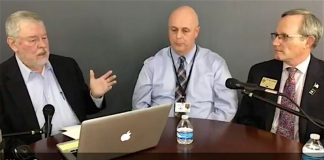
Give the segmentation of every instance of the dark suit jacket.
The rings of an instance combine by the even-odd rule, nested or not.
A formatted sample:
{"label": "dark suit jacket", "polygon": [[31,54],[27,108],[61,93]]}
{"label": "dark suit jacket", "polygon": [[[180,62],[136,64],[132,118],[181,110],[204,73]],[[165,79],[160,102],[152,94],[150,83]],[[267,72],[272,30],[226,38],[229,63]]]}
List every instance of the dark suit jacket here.
{"label": "dark suit jacket", "polygon": [[[320,120],[324,121],[324,62],[312,56],[311,55],[310,63],[308,67],[305,81],[300,105],[303,110],[311,116]],[[256,127],[263,130],[270,131],[272,126],[273,121],[275,112],[275,107],[269,104],[244,95],[234,120],[239,123]],[[248,78],[248,83],[258,84],[259,85],[263,77],[274,79],[278,81],[275,87],[275,90],[279,90],[283,64],[283,62],[276,60],[271,60],[269,61],[263,62],[255,65],[251,67]],[[309,138],[310,133],[317,133],[321,135],[322,140],[324,137],[324,131],[319,128],[310,122],[300,117],[299,122],[299,134],[300,142],[306,143]],[[266,93],[255,93],[263,97],[271,100],[277,103],[277,96]],[[313,89],[317,90],[314,95],[310,94],[309,91]],[[314,88],[314,83],[320,84],[318,89]]]}
{"label": "dark suit jacket", "polygon": [[[14,56],[9,59],[0,65],[0,125],[3,134],[27,131],[39,129],[43,126],[39,126],[37,118],[26,86]],[[86,115],[100,111],[95,105],[90,96],[90,92],[85,82],[81,71],[75,60],[70,58],[51,54],[49,60],[52,66],[57,79],[63,91],[68,102],[80,121],[86,120]],[[22,142],[27,144],[32,143],[40,139],[41,135],[35,135],[33,136],[19,136],[14,139],[19,138]]]}

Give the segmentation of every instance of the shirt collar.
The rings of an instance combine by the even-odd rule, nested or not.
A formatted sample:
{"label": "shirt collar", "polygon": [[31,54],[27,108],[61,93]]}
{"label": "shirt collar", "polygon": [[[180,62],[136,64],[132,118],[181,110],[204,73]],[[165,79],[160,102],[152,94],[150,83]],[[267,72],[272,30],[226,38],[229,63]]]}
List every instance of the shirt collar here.
{"label": "shirt collar", "polygon": [[[299,72],[304,73],[308,72],[307,71],[308,66],[310,61],[310,56],[311,58],[310,54],[306,59],[295,67],[296,68],[297,68]],[[286,70],[286,68],[291,67],[291,66],[284,62],[283,65],[283,70]]]}
{"label": "shirt collar", "polygon": [[[33,71],[24,64],[23,63],[16,54],[15,57],[16,59],[20,70],[23,78],[25,82],[28,82],[29,78],[32,73],[36,73],[37,72]],[[52,70],[52,66],[48,61],[45,65],[45,70],[44,69],[43,67],[42,76],[44,73],[44,71],[50,70]]]}
{"label": "shirt collar", "polygon": [[[197,45],[194,45],[193,49],[189,51],[189,53],[184,56],[186,60],[186,63],[189,64],[193,58],[194,55],[196,51]],[[174,62],[178,63],[180,55],[173,50],[171,46],[170,49],[171,47],[171,51]]]}

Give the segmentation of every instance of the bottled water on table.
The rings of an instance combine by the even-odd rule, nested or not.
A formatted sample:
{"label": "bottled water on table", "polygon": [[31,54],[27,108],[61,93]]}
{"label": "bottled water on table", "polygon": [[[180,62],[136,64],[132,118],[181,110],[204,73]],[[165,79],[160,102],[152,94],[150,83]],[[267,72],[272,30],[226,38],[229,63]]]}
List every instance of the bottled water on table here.
{"label": "bottled water on table", "polygon": [[320,141],[320,135],[318,134],[310,134],[310,139],[303,147],[302,151],[303,155],[302,156],[302,160],[324,160],[324,150],[323,146]]}
{"label": "bottled water on table", "polygon": [[189,120],[188,119],[188,115],[182,115],[181,118],[182,118],[177,127],[177,142],[180,144],[191,144],[193,141],[193,127]]}

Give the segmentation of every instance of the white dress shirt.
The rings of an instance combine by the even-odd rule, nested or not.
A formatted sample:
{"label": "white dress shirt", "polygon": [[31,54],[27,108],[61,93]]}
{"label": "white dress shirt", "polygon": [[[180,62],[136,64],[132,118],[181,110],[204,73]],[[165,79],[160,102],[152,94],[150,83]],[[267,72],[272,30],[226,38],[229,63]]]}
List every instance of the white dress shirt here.
{"label": "white dress shirt", "polygon": [[[38,73],[33,71],[23,64],[21,60],[16,56],[16,59],[23,78],[25,83],[36,114],[39,126],[42,128],[45,122],[45,118],[43,114],[43,108],[46,104],[50,104],[54,106],[55,110],[52,120],[52,135],[59,133],[59,130],[65,127],[80,124],[80,122],[66,99],[54,73],[53,69],[50,63],[46,63],[45,67],[43,69],[42,73]],[[97,107],[100,107],[104,98],[96,99],[92,97]]]}

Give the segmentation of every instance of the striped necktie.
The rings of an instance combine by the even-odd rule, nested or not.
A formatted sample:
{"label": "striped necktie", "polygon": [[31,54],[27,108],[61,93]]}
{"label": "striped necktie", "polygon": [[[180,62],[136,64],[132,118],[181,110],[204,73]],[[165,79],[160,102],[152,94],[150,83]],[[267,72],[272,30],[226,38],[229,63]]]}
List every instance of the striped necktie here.
{"label": "striped necktie", "polygon": [[[292,114],[282,110],[280,110],[279,121],[277,130],[277,134],[278,134],[290,139],[294,139],[294,138],[295,116]],[[287,95],[290,98],[294,101],[296,102],[296,95],[295,91],[296,81],[294,77],[297,70],[298,69],[290,67],[288,68],[287,68],[289,75],[287,79],[284,87],[283,94]],[[290,101],[287,98],[283,97],[282,96],[281,103],[284,107],[286,107],[295,110],[296,106]]]}
{"label": "striped necktie", "polygon": [[[186,71],[184,67],[185,57],[181,56],[182,57],[179,57],[180,64],[178,68],[177,73],[178,81],[176,83],[175,98],[175,102],[184,102],[185,100],[183,96],[186,96],[181,92],[185,92],[184,90],[185,88],[187,79],[186,78]],[[180,84],[181,86],[181,87],[179,86]]]}

